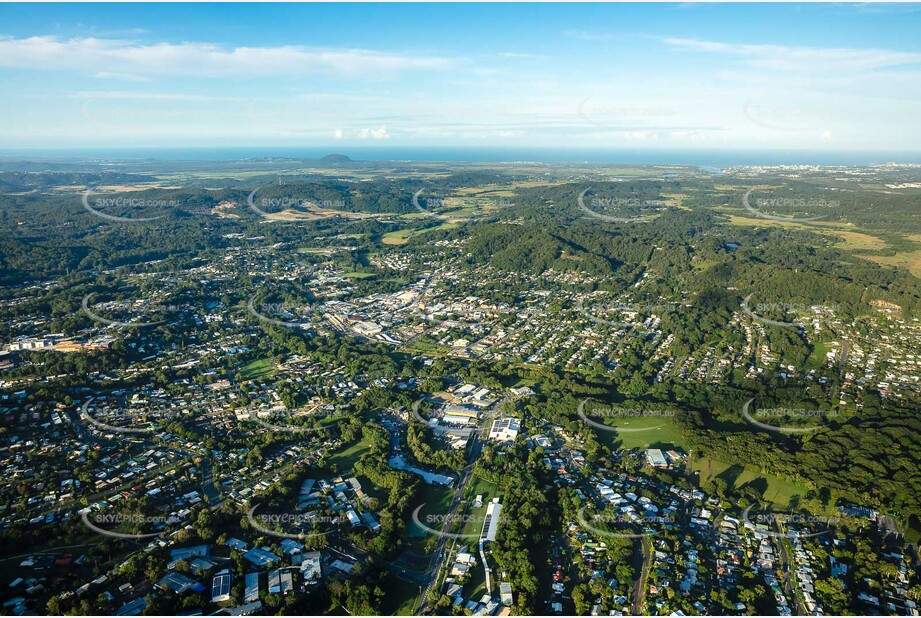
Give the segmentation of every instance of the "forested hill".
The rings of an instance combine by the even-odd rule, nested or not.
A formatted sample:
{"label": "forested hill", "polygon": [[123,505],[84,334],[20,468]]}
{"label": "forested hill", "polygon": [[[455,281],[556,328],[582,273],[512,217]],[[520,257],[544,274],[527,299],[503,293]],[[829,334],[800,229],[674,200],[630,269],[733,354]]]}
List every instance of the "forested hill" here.
{"label": "forested hill", "polygon": [[498,269],[538,274],[550,269],[561,271],[583,271],[599,276],[611,276],[622,262],[602,252],[604,247],[596,243],[581,244],[563,229],[550,231],[533,226],[501,224],[478,225],[466,246],[474,261],[490,264]]}

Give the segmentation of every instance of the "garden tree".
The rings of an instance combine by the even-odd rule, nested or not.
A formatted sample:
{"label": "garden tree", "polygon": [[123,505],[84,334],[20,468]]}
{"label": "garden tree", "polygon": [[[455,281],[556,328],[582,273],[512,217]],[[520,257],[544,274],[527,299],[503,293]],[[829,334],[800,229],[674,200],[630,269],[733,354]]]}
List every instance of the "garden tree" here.
{"label": "garden tree", "polygon": [[251,449],[247,454],[246,459],[246,465],[249,467],[257,467],[264,461],[264,457],[260,448],[257,446]]}
{"label": "garden tree", "polygon": [[392,556],[399,552],[402,547],[405,523],[408,519],[413,498],[418,490],[419,482],[416,476],[389,467],[387,463],[390,451],[389,434],[381,425],[367,421],[362,430],[362,436],[369,444],[369,450],[355,463],[352,472],[358,476],[367,478],[375,485],[387,491],[387,502],[380,511],[378,520],[381,526],[381,532],[369,540],[363,536],[353,539],[359,546],[385,556]]}
{"label": "garden tree", "polygon": [[266,593],[262,600],[268,607],[272,608],[276,608],[280,607],[282,599],[281,595],[277,593]]}
{"label": "garden tree", "polygon": [[433,449],[431,443],[436,442],[432,430],[428,427],[419,423],[412,422],[407,425],[406,443],[413,457],[419,462],[437,468],[447,468],[453,470],[460,470],[465,464],[464,450],[451,448],[449,445],[443,444]]}
{"label": "garden tree", "polygon": [[757,599],[763,598],[765,588],[756,582],[754,575],[750,571],[743,572],[742,581],[743,583],[737,588],[739,601],[747,605],[750,615],[754,610],[753,605]]}
{"label": "garden tree", "polygon": [[628,397],[640,397],[647,393],[648,387],[644,377],[636,371],[627,383],[622,385],[620,389],[622,394]]}
{"label": "garden tree", "polygon": [[450,610],[452,602],[452,598],[448,597],[449,596],[443,594],[439,597],[437,602],[435,604],[435,608],[439,611],[443,613],[447,612]]}
{"label": "garden tree", "polygon": [[50,597],[46,605],[47,610],[49,615],[60,615],[63,613],[61,607],[61,600],[59,596],[55,594]]}
{"label": "garden tree", "polygon": [[[75,615],[92,615],[92,607],[88,599],[81,599],[74,607],[71,613]],[[146,613],[146,607],[144,615],[154,615],[156,614]]]}
{"label": "garden tree", "polygon": [[380,614],[386,587],[386,571],[372,570],[361,574],[361,577],[348,580],[338,595],[331,590],[336,600],[352,615],[373,615]]}
{"label": "garden tree", "polygon": [[208,509],[203,509],[198,512],[193,526],[200,539],[210,539],[215,537],[215,527],[216,519],[212,511]]}
{"label": "garden tree", "polygon": [[596,464],[608,453],[608,449],[598,441],[595,429],[586,427],[579,432],[583,439],[583,445],[586,461],[592,464]]}
{"label": "garden tree", "polygon": [[886,561],[882,561],[879,563],[878,572],[883,579],[890,580],[897,578],[900,572],[899,566],[891,562]]}
{"label": "garden tree", "polygon": [[730,600],[729,595],[727,590],[721,588],[717,590],[711,591],[711,598],[726,611],[730,612],[734,610],[734,603]]}
{"label": "garden tree", "polygon": [[834,577],[827,577],[829,578],[815,579],[814,586],[818,598],[822,603],[826,611],[830,614],[843,614],[849,607],[849,595],[847,594],[844,582]]}
{"label": "garden tree", "polygon": [[539,593],[537,569],[539,548],[545,544],[549,532],[554,526],[552,503],[543,487],[544,468],[538,454],[526,450],[522,445],[516,444],[508,449],[505,459],[494,461],[494,466],[488,469],[478,464],[477,468],[485,478],[502,478],[505,482],[505,492],[503,498],[503,524],[499,529],[493,549],[493,555],[500,568],[507,573],[512,586],[516,591],[516,610],[522,614],[532,614],[535,610]]}
{"label": "garden tree", "polygon": [[[210,602],[210,598],[206,597],[205,593],[193,593],[179,599],[176,608],[179,611],[183,611],[194,610],[205,606]],[[238,596],[235,589],[234,598],[242,598],[242,594]]]}
{"label": "garden tree", "polygon": [[576,609],[576,614],[581,615],[586,615],[591,607],[593,596],[588,584],[584,582],[573,587],[572,592],[572,599]]}
{"label": "garden tree", "polygon": [[236,549],[231,549],[230,556],[231,567],[233,572],[242,574],[246,572],[247,564],[241,552]]}
{"label": "garden tree", "polygon": [[149,554],[144,574],[146,578],[152,582],[156,582],[162,577],[165,572],[165,565],[156,557]]}
{"label": "garden tree", "polygon": [[169,613],[167,610],[165,599],[158,595],[150,593],[144,597],[146,604],[142,614],[146,616],[157,616]]}
{"label": "garden tree", "polygon": [[610,537],[605,539],[606,549],[606,555],[611,564],[614,565],[616,579],[618,580],[619,586],[625,593],[630,589],[635,579],[636,575],[633,563],[633,557],[637,547],[634,539],[617,537]]}

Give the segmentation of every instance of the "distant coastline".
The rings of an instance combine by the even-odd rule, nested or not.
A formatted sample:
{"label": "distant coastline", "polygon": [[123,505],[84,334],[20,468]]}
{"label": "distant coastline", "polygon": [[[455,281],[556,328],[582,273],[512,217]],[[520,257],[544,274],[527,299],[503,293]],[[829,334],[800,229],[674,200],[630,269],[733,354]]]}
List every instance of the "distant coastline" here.
{"label": "distant coastline", "polygon": [[247,147],[127,148],[0,148],[0,158],[7,160],[42,159],[53,160],[93,159],[108,160],[179,160],[224,161],[273,158],[286,159],[319,159],[332,153],[338,153],[349,157],[355,162],[384,161],[408,162],[573,163],[677,165],[719,168],[730,166],[785,165],[861,166],[890,163],[921,164],[921,151],[854,151],[778,149],[764,150],[687,150],[665,149],[586,149],[455,147],[351,147],[333,145],[324,147],[258,146]]}

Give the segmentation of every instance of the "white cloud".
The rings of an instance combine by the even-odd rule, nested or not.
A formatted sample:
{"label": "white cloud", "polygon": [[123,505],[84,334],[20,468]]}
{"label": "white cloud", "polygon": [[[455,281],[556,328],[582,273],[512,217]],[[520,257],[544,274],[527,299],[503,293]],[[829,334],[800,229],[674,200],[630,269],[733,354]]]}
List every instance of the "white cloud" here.
{"label": "white cloud", "polygon": [[624,138],[628,140],[635,141],[646,141],[653,140],[657,139],[657,133],[654,131],[628,131],[623,133]]}
{"label": "white cloud", "polygon": [[148,77],[127,73],[122,73],[102,71],[95,74],[94,77],[101,79],[113,79],[134,82],[149,82],[152,80]]}
{"label": "white cloud", "polygon": [[229,100],[225,97],[214,97],[202,95],[171,93],[116,91],[80,91],[68,96],[73,98],[89,100],[138,100],[142,101],[151,100],[185,102],[199,102],[223,100]]}
{"label": "white cloud", "polygon": [[343,138],[343,133],[342,129],[336,129],[334,132],[334,138],[338,140]]}
{"label": "white cloud", "polygon": [[784,71],[844,72],[865,71],[910,64],[921,63],[921,53],[905,52],[877,49],[831,48],[796,47],[762,44],[734,44],[694,39],[666,38],[664,43],[681,50],[724,54],[747,58],[751,65],[763,68]]}
{"label": "white cloud", "polygon": [[909,2],[860,2],[856,3],[841,3],[835,4],[835,6],[853,11],[860,14],[889,14],[912,13],[916,12],[920,10],[917,3]]}
{"label": "white cloud", "polygon": [[246,77],[283,74],[288,75],[323,71],[344,74],[376,74],[406,70],[444,68],[453,61],[439,56],[420,56],[360,49],[307,48],[299,46],[249,47],[228,48],[206,43],[167,43],[143,44],[120,39],[80,38],[63,39],[53,36],[35,36],[26,38],[0,38],[0,66],[31,69],[72,71],[100,75],[223,77]]}
{"label": "white cloud", "polygon": [[360,131],[359,136],[360,139],[389,139],[389,135],[386,127],[383,126],[377,129],[369,128],[365,128]]}

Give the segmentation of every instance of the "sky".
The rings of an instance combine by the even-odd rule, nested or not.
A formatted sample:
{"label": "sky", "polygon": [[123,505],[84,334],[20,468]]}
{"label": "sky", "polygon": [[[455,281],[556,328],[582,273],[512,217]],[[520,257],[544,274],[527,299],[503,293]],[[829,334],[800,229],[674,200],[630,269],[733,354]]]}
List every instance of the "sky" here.
{"label": "sky", "polygon": [[438,146],[574,148],[921,150],[921,4],[679,4],[1,4],[0,14],[0,148],[296,146]]}

